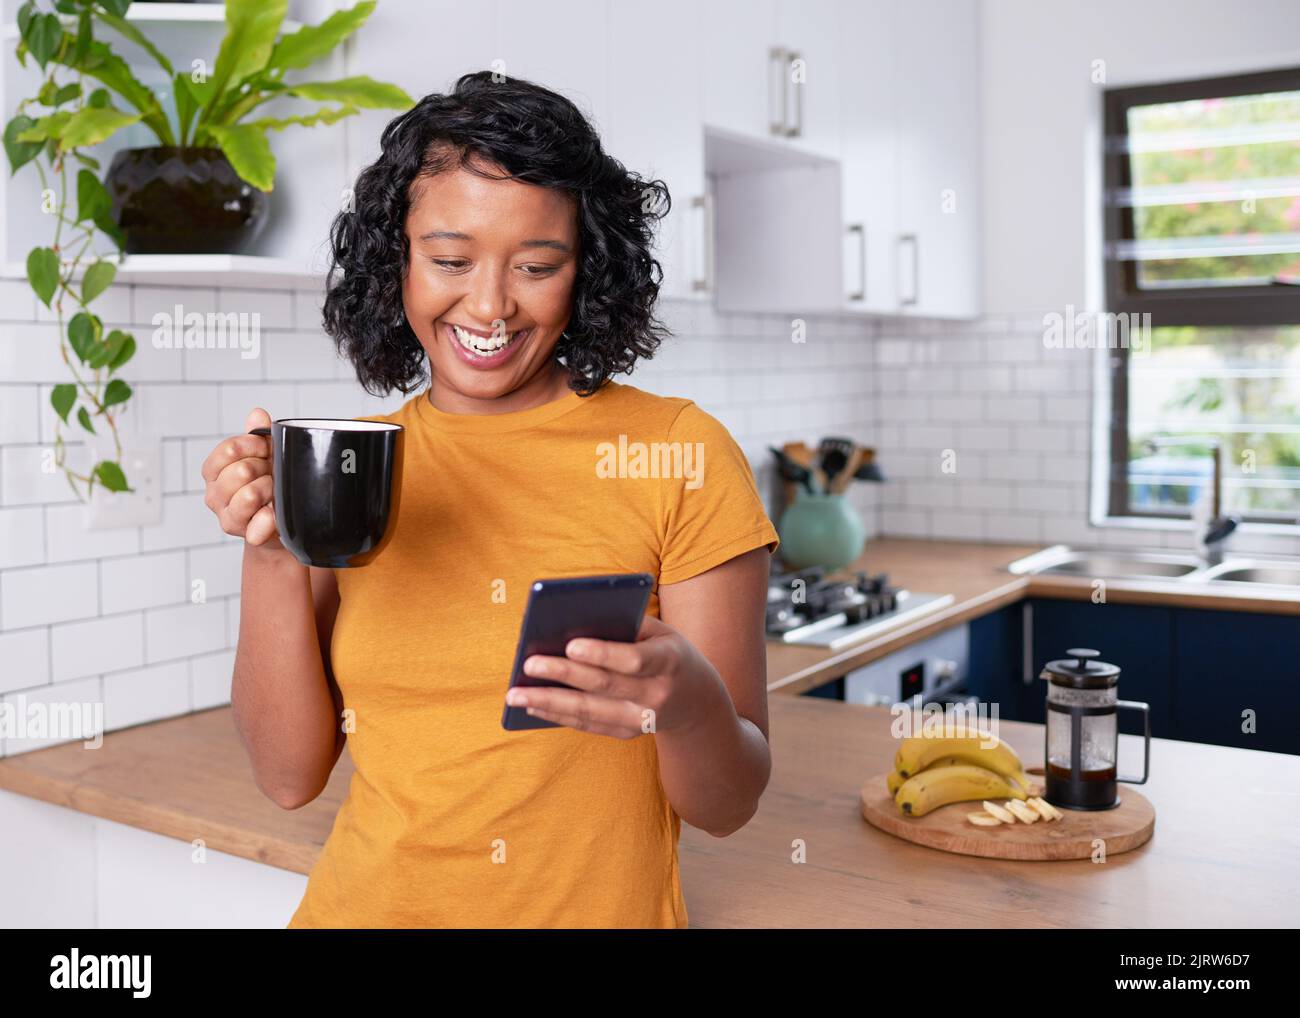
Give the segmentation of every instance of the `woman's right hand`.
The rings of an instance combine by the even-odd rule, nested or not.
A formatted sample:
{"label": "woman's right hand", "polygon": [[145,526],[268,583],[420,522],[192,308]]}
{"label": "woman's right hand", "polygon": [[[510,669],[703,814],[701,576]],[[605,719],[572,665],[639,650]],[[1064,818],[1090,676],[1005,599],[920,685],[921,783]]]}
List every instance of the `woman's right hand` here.
{"label": "woman's right hand", "polygon": [[[272,501],[273,495],[271,439],[260,435],[242,434],[223,439],[203,462],[202,475],[206,483],[205,504],[213,511],[225,533],[243,538],[248,545],[281,549]],[[268,412],[256,407],[246,419],[246,431],[261,427],[270,427],[272,422]]]}

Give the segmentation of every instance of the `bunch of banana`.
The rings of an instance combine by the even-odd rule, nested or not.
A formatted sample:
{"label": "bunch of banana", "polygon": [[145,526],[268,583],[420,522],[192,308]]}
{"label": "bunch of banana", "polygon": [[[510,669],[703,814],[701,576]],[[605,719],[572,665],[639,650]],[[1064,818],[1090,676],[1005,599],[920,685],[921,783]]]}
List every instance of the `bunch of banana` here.
{"label": "bunch of banana", "polygon": [[905,780],[893,798],[901,813],[907,816],[918,817],[950,803],[998,798],[1025,800],[1027,796],[1023,789],[1012,784],[1007,778],[984,767],[961,763],[930,767]]}
{"label": "bunch of banana", "polygon": [[[895,795],[907,778],[895,770],[886,776],[887,787],[891,797]],[[955,756],[948,756],[936,760],[929,766],[938,767],[964,762]]]}
{"label": "bunch of banana", "polygon": [[1022,763],[1013,749],[1001,740],[982,730],[959,737],[912,736],[902,741],[895,755],[894,771],[904,781],[934,766],[949,761],[981,767],[1001,776],[1027,793],[1032,791],[1029,779],[1025,774]]}

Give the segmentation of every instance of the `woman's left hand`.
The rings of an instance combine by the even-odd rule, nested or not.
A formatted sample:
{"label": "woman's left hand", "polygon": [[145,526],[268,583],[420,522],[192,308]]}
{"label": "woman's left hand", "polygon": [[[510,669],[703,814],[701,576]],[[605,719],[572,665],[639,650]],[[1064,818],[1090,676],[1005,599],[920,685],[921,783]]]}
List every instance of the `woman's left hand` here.
{"label": "woman's left hand", "polygon": [[564,682],[575,689],[548,687],[513,687],[506,692],[508,705],[527,707],[529,714],[578,730],[628,739],[647,734],[687,729],[729,697],[716,669],[685,636],[660,619],[645,615],[635,644],[578,637],[566,644],[565,656],[531,655],[523,665],[528,676]]}

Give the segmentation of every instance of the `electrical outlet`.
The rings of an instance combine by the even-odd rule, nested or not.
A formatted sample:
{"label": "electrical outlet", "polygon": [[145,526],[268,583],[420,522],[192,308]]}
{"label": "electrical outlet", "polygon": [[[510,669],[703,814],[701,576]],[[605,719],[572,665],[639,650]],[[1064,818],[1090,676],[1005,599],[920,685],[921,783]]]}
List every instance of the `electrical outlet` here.
{"label": "electrical outlet", "polygon": [[86,526],[89,531],[154,524],[161,522],[162,510],[162,455],[160,442],[148,447],[133,446],[123,449],[120,461],[132,491],[126,492],[110,492],[97,483],[86,511]]}

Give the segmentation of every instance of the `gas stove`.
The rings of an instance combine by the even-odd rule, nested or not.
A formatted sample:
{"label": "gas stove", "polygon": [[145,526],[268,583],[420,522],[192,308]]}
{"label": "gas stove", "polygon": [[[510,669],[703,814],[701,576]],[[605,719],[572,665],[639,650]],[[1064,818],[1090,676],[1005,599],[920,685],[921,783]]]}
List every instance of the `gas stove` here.
{"label": "gas stove", "polygon": [[827,579],[821,566],[802,570],[770,573],[767,595],[766,630],[769,640],[837,649],[873,636],[953,603],[953,596],[914,592],[890,586],[887,575],[858,572],[847,578]]}

